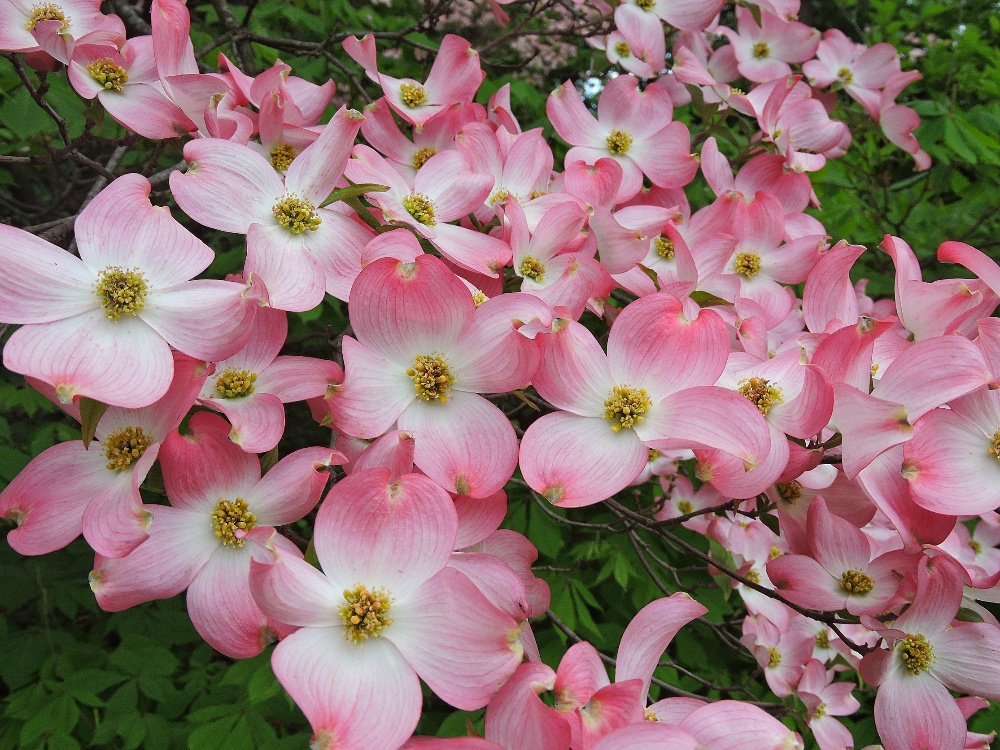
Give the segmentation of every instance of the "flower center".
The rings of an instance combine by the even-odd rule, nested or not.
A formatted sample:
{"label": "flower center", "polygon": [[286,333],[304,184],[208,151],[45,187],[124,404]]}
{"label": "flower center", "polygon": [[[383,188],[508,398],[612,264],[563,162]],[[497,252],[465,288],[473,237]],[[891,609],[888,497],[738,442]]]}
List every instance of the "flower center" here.
{"label": "flower center", "polygon": [[649,409],[651,405],[651,401],[644,389],[637,389],[627,384],[614,387],[608,399],[604,402],[605,410],[605,418],[612,423],[612,430],[617,432],[624,428],[631,428],[636,424],[644,421],[643,416]]}
{"label": "flower center", "polygon": [[900,655],[909,674],[915,676],[928,669],[933,662],[933,649],[923,634],[913,634],[901,641],[899,645]]}
{"label": "flower center", "polygon": [[675,256],[675,247],[673,241],[666,237],[661,236],[654,239],[654,248],[657,255],[665,260],[672,260]]}
{"label": "flower center", "polygon": [[749,581],[755,584],[760,584],[760,576],[758,571],[752,568],[745,573],[743,577]]}
{"label": "flower center", "polygon": [[427,146],[417,150],[413,157],[412,162],[414,168],[419,169],[432,157],[438,153],[435,148]]}
{"label": "flower center", "polygon": [[826,714],[826,709],[827,705],[825,702],[821,702],[816,708],[814,712],[813,718],[816,719],[823,718]]}
{"label": "flower center", "polygon": [[658,459],[661,455],[660,451],[653,449],[648,449],[648,459],[647,457],[648,462],[652,462]]}
{"label": "flower center", "polygon": [[298,153],[294,147],[288,144],[277,144],[270,150],[270,160],[272,165],[277,171],[286,171]]}
{"label": "flower center", "polygon": [[787,482],[780,482],[776,484],[776,489],[781,500],[789,504],[793,504],[802,496],[802,484],[794,480]]}
{"label": "flower center", "polygon": [[353,590],[344,590],[343,595],[347,603],[338,611],[344,624],[347,641],[358,644],[372,637],[378,637],[393,621],[387,615],[391,607],[389,593],[382,588],[371,591],[359,583]]}
{"label": "flower center", "polygon": [[435,212],[435,207],[433,201],[424,194],[414,193],[403,198],[402,202],[404,207],[415,220],[420,223],[431,227],[436,225]]}
{"label": "flower center", "polygon": [[778,558],[782,556],[783,554],[782,550],[777,546],[772,546],[769,551],[769,560],[773,560]]}
{"label": "flower center", "polygon": [[414,108],[426,102],[427,98],[426,93],[422,85],[403,82],[400,87],[400,93],[402,101],[407,108]]}
{"label": "flower center", "polygon": [[125,69],[121,66],[115,63],[109,58],[102,58],[96,60],[87,66],[87,71],[93,79],[103,86],[107,90],[114,90],[118,92],[123,91],[124,87],[128,80],[128,75]]}
{"label": "flower center", "polygon": [[245,544],[246,533],[255,528],[257,519],[255,515],[249,511],[247,502],[238,497],[232,501],[220,498],[215,509],[212,513],[212,520],[215,536],[220,539],[224,546],[236,548],[242,548]]}
{"label": "flower center", "polygon": [[974,539],[970,539],[969,546],[973,551],[975,555],[979,555],[982,551],[982,544]]}
{"label": "flower center", "polygon": [[230,399],[249,395],[254,392],[254,384],[258,377],[257,373],[234,368],[227,368],[216,379],[216,391],[223,398]]}
{"label": "flower center", "polygon": [[520,201],[517,195],[512,193],[507,189],[502,187],[497,190],[489,197],[488,201],[490,205],[494,205],[498,202],[510,197],[519,202]]}
{"label": "flower center", "polygon": [[845,67],[843,67],[837,71],[837,77],[841,79],[845,85],[850,85],[853,81],[853,74],[851,70]]}
{"label": "flower center", "polygon": [[840,588],[850,594],[865,596],[872,591],[874,587],[874,580],[864,572],[851,569],[844,572],[841,577]]}
{"label": "flower center", "polygon": [[122,316],[134,316],[144,308],[148,286],[145,277],[138,268],[126,269],[116,266],[109,266],[99,273],[96,285],[96,292],[107,317],[112,320],[117,320]]}
{"label": "flower center", "polygon": [[998,429],[994,435],[987,450],[987,452],[999,461],[1000,461],[1000,429]]}
{"label": "flower center", "polygon": [[633,140],[631,135],[625,131],[613,129],[606,139],[607,146],[611,154],[616,155],[621,155],[628,152],[632,144]]}
{"label": "flower center", "polygon": [[768,650],[769,657],[768,666],[770,668],[775,668],[779,666],[782,660],[781,654],[776,647],[769,647]]}
{"label": "flower center", "polygon": [[760,272],[762,265],[760,256],[754,252],[741,252],[736,257],[734,264],[735,272],[748,280],[752,279]]}
{"label": "flower center", "polygon": [[640,8],[645,11],[649,11],[653,9],[656,4],[656,0],[636,0],[636,5]]}
{"label": "flower center", "polygon": [[678,509],[682,515],[687,515],[693,511],[693,504],[687,500],[683,500],[678,503]]}
{"label": "flower center", "polygon": [[323,221],[316,213],[314,205],[307,199],[301,199],[294,193],[287,193],[272,207],[272,211],[279,225],[287,229],[294,234],[300,234],[306,231],[315,231]]}
{"label": "flower center", "polygon": [[106,468],[113,471],[122,471],[126,469],[135,461],[139,459],[154,441],[152,437],[145,435],[142,427],[127,427],[123,430],[111,434],[104,440],[103,445],[105,456],[108,460]]}
{"label": "flower center", "polygon": [[536,282],[541,282],[545,272],[545,265],[531,256],[526,256],[519,267],[520,272],[523,277],[528,278]]}
{"label": "flower center", "polygon": [[485,294],[481,289],[476,289],[472,294],[473,299],[474,303],[477,308],[483,304],[487,299]]}
{"label": "flower center", "polygon": [[406,374],[412,378],[418,398],[427,401],[438,401],[442,404],[446,403],[448,394],[455,381],[455,379],[443,357],[439,355],[416,355],[413,368],[406,369]]}
{"label": "flower center", "polygon": [[762,414],[767,415],[768,411],[774,404],[783,402],[781,390],[772,384],[766,378],[752,377],[743,379],[739,382],[737,390],[750,401],[756,405]]}
{"label": "flower center", "polygon": [[769,47],[767,43],[763,41],[760,41],[754,44],[752,51],[753,57],[759,60],[769,57]]}
{"label": "flower center", "polygon": [[614,46],[614,50],[617,55],[621,58],[627,58],[631,56],[631,51],[630,47],[627,42],[623,41],[618,41]]}
{"label": "flower center", "polygon": [[59,32],[65,31],[70,27],[71,19],[67,17],[62,9],[58,4],[46,2],[37,4],[33,6],[27,22],[26,27],[29,32],[33,30],[37,24],[43,21],[57,20],[62,22]]}
{"label": "flower center", "polygon": [[823,649],[827,649],[830,645],[829,640],[829,633],[825,628],[816,635],[815,639],[816,647]]}

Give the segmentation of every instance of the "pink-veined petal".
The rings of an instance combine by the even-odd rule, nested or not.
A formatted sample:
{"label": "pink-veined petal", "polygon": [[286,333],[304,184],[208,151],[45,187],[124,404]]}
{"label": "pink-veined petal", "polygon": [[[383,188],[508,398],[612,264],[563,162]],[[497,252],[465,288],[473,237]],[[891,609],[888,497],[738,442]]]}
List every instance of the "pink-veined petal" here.
{"label": "pink-veined petal", "polygon": [[249,565],[249,589],[258,607],[273,620],[293,626],[339,628],[338,638],[344,638],[344,632],[338,609],[344,601],[342,593],[326,576],[312,565],[295,556],[278,553],[274,561],[270,563],[254,560]]}
{"label": "pink-veined petal", "polygon": [[247,259],[244,272],[259,275],[267,288],[271,305],[278,309],[299,312],[313,309],[323,301],[326,289],[326,279],[324,271],[309,251],[308,244],[316,239],[309,230],[301,234],[295,234],[272,221],[267,224],[252,224],[247,231]]}
{"label": "pink-veined petal", "polygon": [[407,376],[403,367],[386,359],[366,346],[345,335],[342,344],[346,371],[343,385],[328,398],[333,421],[337,429],[353,436],[368,439],[380,436],[394,424],[403,410],[417,398],[413,380]]}
{"label": "pink-veined petal", "polygon": [[317,504],[329,478],[329,473],[323,470],[331,466],[346,463],[346,457],[338,451],[327,448],[311,447],[298,450],[284,457],[267,472],[245,499],[253,509],[259,524],[274,526],[287,525],[302,518]]}

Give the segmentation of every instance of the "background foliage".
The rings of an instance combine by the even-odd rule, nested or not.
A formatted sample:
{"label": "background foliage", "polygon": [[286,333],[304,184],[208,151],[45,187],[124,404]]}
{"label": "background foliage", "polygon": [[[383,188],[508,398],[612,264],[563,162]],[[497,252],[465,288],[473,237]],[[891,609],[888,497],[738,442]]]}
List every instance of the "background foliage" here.
{"label": "background foliage", "polygon": [[[60,553],[25,559],[0,544],[0,640],[0,749],[117,748],[121,749],[304,748],[310,735],[307,723],[270,674],[269,651],[254,659],[234,663],[201,642],[184,613],[182,597],[111,615],[99,611],[86,582],[93,555],[80,540]],[[913,173],[910,156],[890,146],[857,106],[843,99],[836,116],[849,122],[856,139],[846,158],[831,161],[813,182],[823,210],[816,212],[833,238],[873,247],[889,232],[913,244],[931,279],[935,248],[946,239],[961,239],[997,257],[1000,249],[1000,23],[992,0],[840,0],[803,3],[802,20],[820,28],[836,27],[863,43],[890,42],[925,76],[902,99],[924,118],[917,136],[935,164],[925,173]],[[358,0],[249,0],[244,4],[217,1],[191,6],[194,46],[205,69],[215,69],[221,51],[251,75],[282,58],[298,75],[318,83],[332,77],[339,87],[334,104],[361,105],[379,95],[338,45],[349,34],[377,31],[381,51],[393,51],[384,68],[390,75],[424,78],[428,55],[447,31],[462,34],[480,50],[487,77],[479,101],[509,81],[516,114],[525,128],[544,125],[547,93],[568,77],[595,95],[609,66],[603,56],[563,32],[572,25],[600,31],[602,20],[569,3],[541,0],[506,6],[514,21],[501,29],[483,2],[400,0],[375,6]],[[673,663],[656,674],[677,689],[699,695],[759,701],[778,715],[789,711],[768,694],[755,661],[736,641],[738,611],[695,559],[640,533],[623,534],[621,515],[602,506],[568,513],[534,502],[527,490],[512,483],[507,527],[526,533],[541,552],[536,569],[552,586],[552,619],[535,623],[543,659],[554,666],[575,632],[612,656],[625,626],[637,610],[666,591],[687,590],[712,610],[708,621],[682,629],[671,650]],[[38,76],[9,57],[0,62],[0,219],[66,245],[78,207],[118,168],[155,176],[181,159],[180,143],[151,143],[125,133],[95,105],[78,98],[61,72]],[[19,378],[5,370],[0,375],[0,489],[35,455],[59,441],[80,437],[78,427]],[[290,318],[289,353],[336,358],[347,317],[342,304],[328,297],[322,307]],[[482,725],[482,712],[456,712],[428,694],[420,733],[457,736]],[[292,406],[280,453],[329,441],[329,431],[314,424],[303,405]],[[237,238],[190,225],[218,253],[211,275],[237,271],[244,256]],[[892,294],[892,266],[885,254],[865,254],[863,272],[873,296]],[[115,1],[109,8],[125,18],[131,34],[149,33],[142,8]],[[852,728],[859,746],[876,741],[872,719],[859,714]],[[656,580],[643,566],[651,554],[674,566],[672,580]],[[32,99],[31,88],[42,90],[66,124],[64,132]],[[1000,726],[1000,710],[977,714],[970,727],[983,732]],[[709,553],[705,541],[680,529],[679,539]],[[59,163],[45,162],[49,146],[73,157]],[[628,501],[648,505],[656,501],[648,487]],[[706,185],[694,186],[693,203],[711,198]],[[162,501],[152,480],[143,491],[148,502]],[[549,128],[545,130],[559,157],[563,148]],[[578,524],[558,523],[556,513]]]}

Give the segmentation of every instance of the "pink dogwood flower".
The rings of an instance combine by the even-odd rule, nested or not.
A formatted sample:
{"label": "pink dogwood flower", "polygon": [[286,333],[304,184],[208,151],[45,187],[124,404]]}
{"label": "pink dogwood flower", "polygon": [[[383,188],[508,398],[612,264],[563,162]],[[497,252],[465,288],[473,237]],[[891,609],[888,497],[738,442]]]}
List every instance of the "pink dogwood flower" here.
{"label": "pink dogwood flower", "polygon": [[440,698],[466,711],[484,706],[522,659],[518,623],[492,605],[465,576],[447,566],[456,538],[457,516],[450,496],[423,474],[404,474],[392,481],[389,469],[371,469],[352,473],[333,487],[317,516],[313,541],[322,572],[296,557],[278,554],[274,564],[252,563],[251,584],[255,601],[268,616],[300,629],[283,639],[271,656],[275,675],[308,717],[314,731],[314,748],[345,750],[399,747],[417,727],[422,701],[419,679],[423,679]]}
{"label": "pink dogwood flower", "polygon": [[107,611],[118,611],[152,600],[173,597],[187,588],[187,610],[198,633],[213,647],[234,659],[254,656],[278,636],[291,631],[276,618],[270,618],[254,603],[249,586],[251,559],[271,559],[266,544],[286,558],[301,554],[290,541],[266,528],[296,522],[316,505],[329,477],[324,468],[345,462],[342,453],[328,448],[304,448],[283,458],[262,477],[258,457],[244,452],[228,440],[229,427],[219,415],[201,411],[191,418],[187,435],[172,432],[164,442],[160,457],[169,505],[144,506],[152,516],[148,540],[124,558],[112,560],[98,555],[89,580],[100,605]]}
{"label": "pink dogwood flower", "polygon": [[786,21],[766,11],[760,12],[761,24],[757,24],[750,9],[741,6],[736,8],[738,32],[721,25],[718,30],[729,39],[734,48],[740,74],[752,81],[762,83],[787,76],[792,72],[789,63],[806,61],[813,57],[821,40],[819,30],[795,21]]}
{"label": "pink dogwood flower", "polygon": [[0,277],[0,321],[25,324],[9,338],[4,350],[4,365],[9,369],[49,383],[63,404],[84,396],[113,405],[135,408],[151,404],[165,394],[173,377],[172,347],[195,358],[211,362],[227,358],[245,345],[258,304],[245,296],[246,286],[234,282],[211,280],[188,281],[209,266],[215,253],[172,218],[168,208],[151,205],[147,197],[152,187],[142,175],[126,174],[104,189],[77,218],[75,229],[80,258],[25,232],[5,225],[0,226],[0,257],[6,270]]}

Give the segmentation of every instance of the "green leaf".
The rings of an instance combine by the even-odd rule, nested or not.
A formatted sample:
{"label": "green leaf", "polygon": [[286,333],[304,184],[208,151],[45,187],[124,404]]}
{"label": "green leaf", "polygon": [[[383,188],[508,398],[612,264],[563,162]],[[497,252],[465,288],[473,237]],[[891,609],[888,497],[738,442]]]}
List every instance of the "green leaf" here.
{"label": "green leaf", "polygon": [[86,397],[80,397],[79,405],[83,435],[83,441],[84,447],[89,449],[89,446],[94,437],[97,425],[101,418],[109,407],[109,405],[99,401]]}
{"label": "green leaf", "polygon": [[275,447],[260,456],[261,471],[262,475],[267,473],[279,460],[278,448],[276,445]]}
{"label": "green leaf", "polygon": [[706,307],[730,304],[724,300],[710,293],[702,291],[696,291],[691,293],[690,297],[694,301],[701,307]]}
{"label": "green leaf", "polygon": [[985,621],[982,615],[978,612],[969,608],[961,607],[958,612],[955,619],[962,622],[981,623]]}
{"label": "green leaf", "polygon": [[357,198],[372,192],[388,192],[389,186],[371,183],[362,183],[335,190],[319,206],[324,207],[338,201],[345,201],[351,198]]}
{"label": "green leaf", "polygon": [[68,734],[76,725],[79,719],[79,710],[73,699],[68,695],[56,696],[27,722],[21,730],[20,739],[22,745],[26,745],[48,733],[64,732]]}
{"label": "green leaf", "polygon": [[[236,722],[236,717],[232,715],[232,707],[227,707],[230,715],[218,720],[198,727],[192,731],[188,738],[188,750],[217,750],[224,746]],[[246,747],[253,747],[252,742]]]}

